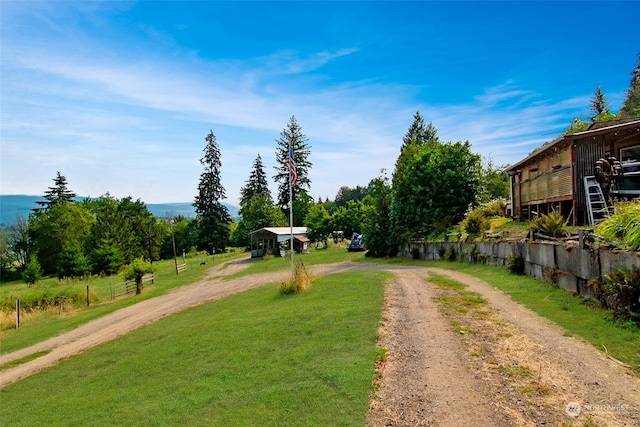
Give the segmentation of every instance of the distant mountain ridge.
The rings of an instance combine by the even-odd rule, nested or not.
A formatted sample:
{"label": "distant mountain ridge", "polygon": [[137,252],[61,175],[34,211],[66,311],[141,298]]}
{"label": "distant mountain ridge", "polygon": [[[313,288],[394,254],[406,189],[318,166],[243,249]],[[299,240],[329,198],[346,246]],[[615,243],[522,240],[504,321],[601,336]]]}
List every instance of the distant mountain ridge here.
{"label": "distant mountain ridge", "polygon": [[[0,224],[4,226],[14,224],[19,217],[27,218],[32,209],[39,207],[36,201],[44,201],[44,197],[40,196],[22,195],[0,195]],[[158,218],[164,218],[168,216],[176,216],[180,215],[188,218],[195,217],[195,210],[191,202],[179,202],[177,203],[171,203],[145,204],[151,213]],[[230,215],[235,218],[238,217],[239,207],[222,202],[227,208]],[[82,197],[78,197],[77,200],[82,200]]]}

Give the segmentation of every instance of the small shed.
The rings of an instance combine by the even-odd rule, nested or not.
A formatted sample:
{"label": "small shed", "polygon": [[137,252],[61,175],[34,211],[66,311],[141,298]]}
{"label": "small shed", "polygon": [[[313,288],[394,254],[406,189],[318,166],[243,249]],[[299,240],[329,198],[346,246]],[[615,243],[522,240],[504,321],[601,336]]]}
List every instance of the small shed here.
{"label": "small shed", "polygon": [[281,253],[281,249],[289,249],[291,238],[293,234],[293,240],[294,250],[299,253],[306,251],[308,248],[309,240],[307,236],[307,227],[265,227],[250,233],[251,247],[251,258],[264,256],[266,254],[270,254],[279,256]]}
{"label": "small shed", "polygon": [[511,186],[511,211],[513,216],[522,219],[531,219],[537,215],[549,213],[553,211],[561,213],[571,224],[580,225],[587,223],[586,199],[584,181],[584,176],[593,176],[595,172],[595,164],[600,158],[613,157],[624,162],[633,162],[625,164],[625,182],[620,196],[631,198],[640,195],[640,181],[632,169],[640,154],[640,119],[636,118],[622,121],[617,121],[594,124],[586,131],[570,135],[563,135],[508,168]]}

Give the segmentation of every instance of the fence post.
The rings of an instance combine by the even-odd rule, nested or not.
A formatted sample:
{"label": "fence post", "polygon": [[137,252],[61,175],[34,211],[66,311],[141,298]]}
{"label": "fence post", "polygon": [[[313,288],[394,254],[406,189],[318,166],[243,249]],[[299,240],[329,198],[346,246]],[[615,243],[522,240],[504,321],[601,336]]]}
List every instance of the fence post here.
{"label": "fence post", "polygon": [[15,307],[16,309],[16,329],[19,329],[20,319],[20,300],[18,299],[16,299]]}
{"label": "fence post", "polygon": [[89,288],[88,284],[86,288],[87,290],[86,296],[87,306],[89,306],[90,305]]}

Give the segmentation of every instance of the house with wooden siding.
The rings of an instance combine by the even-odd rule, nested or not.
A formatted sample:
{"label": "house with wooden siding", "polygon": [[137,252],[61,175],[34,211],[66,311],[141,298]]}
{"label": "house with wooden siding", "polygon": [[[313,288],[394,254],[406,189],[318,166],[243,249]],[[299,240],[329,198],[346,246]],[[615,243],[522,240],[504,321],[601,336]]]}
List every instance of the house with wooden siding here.
{"label": "house with wooden siding", "polygon": [[570,135],[564,135],[547,144],[507,169],[511,185],[511,212],[513,217],[530,220],[538,215],[547,214],[554,211],[560,213],[573,225],[588,224],[587,205],[584,178],[595,175],[595,164],[600,159],[614,157],[621,162],[623,174],[611,196],[615,198],[631,198],[640,197],[640,118],[594,124],[586,131]]}

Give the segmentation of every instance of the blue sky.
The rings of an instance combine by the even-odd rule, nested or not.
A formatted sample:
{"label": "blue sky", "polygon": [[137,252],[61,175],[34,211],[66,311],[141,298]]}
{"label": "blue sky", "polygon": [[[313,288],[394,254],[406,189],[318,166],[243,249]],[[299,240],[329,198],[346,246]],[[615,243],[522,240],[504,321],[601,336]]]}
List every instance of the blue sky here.
{"label": "blue sky", "polygon": [[216,136],[222,155],[222,181],[229,203],[238,204],[239,191],[248,178],[255,158],[260,154],[270,177],[274,175],[276,139],[294,114],[311,145],[311,196],[333,199],[341,186],[365,185],[385,168],[390,177],[404,136],[417,110],[435,126],[442,141],[471,141],[472,150],[499,165],[517,162],[538,146],[560,135],[574,117],[588,117],[590,99],[600,83],[613,111],[620,109],[640,47],[637,25],[640,8],[639,2],[506,2],[417,2],[308,2],[238,2],[0,1],[0,92],[0,194],[44,194],[59,170],[67,178],[70,189],[80,195],[96,197],[108,193],[119,198],[130,196],[148,203],[194,201],[202,168],[199,162],[210,128]]}

